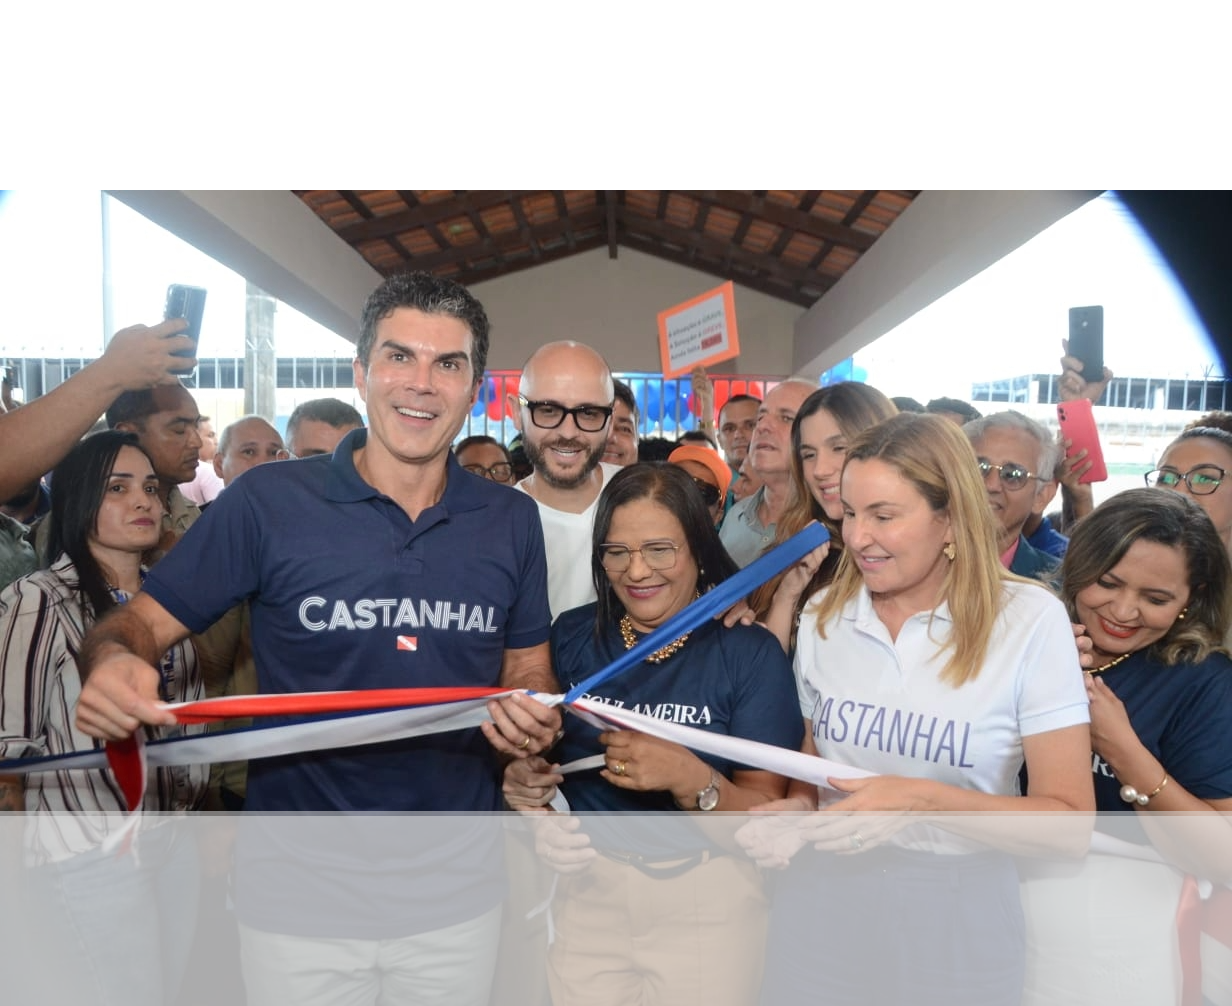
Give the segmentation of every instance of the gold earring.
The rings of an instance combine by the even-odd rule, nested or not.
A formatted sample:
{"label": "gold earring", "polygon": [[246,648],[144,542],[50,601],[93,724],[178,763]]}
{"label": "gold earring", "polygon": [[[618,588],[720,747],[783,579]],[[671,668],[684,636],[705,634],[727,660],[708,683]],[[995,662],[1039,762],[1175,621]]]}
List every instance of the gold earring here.
{"label": "gold earring", "polygon": [[956,557],[956,548],[954,542],[948,542],[943,549],[943,553],[950,562],[954,561]]}
{"label": "gold earring", "polygon": [[1177,621],[1184,621],[1188,608],[1185,606],[1177,616]]}

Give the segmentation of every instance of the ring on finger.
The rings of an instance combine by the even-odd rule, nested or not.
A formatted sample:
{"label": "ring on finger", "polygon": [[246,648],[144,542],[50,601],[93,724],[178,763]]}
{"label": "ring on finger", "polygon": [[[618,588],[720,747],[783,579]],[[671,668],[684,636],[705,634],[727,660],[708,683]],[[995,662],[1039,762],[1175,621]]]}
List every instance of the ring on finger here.
{"label": "ring on finger", "polygon": [[529,735],[525,735],[524,740],[517,746],[519,750],[527,750],[530,746],[531,742],[531,738]]}
{"label": "ring on finger", "polygon": [[617,761],[612,765],[611,770],[616,776],[625,776],[627,767],[625,761]]}

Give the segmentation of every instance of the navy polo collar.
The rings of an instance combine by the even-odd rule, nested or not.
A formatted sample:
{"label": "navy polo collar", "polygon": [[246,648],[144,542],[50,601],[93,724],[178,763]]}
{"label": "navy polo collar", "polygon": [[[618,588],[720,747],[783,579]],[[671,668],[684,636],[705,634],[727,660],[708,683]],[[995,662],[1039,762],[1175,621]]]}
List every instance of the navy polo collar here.
{"label": "navy polo collar", "polygon": [[[382,496],[378,490],[364,480],[355,468],[354,453],[367,444],[367,428],[358,428],[348,433],[340,442],[328,462],[330,469],[324,492],[325,498],[337,502],[357,502]],[[486,506],[483,480],[469,476],[460,465],[451,451],[446,460],[447,467],[445,491],[438,505],[447,513],[458,513]]]}

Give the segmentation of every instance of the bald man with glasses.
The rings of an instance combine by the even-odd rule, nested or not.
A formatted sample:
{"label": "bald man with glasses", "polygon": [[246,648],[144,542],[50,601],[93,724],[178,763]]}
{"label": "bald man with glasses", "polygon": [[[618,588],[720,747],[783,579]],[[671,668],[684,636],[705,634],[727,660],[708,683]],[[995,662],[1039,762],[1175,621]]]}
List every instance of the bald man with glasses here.
{"label": "bald man with glasses", "polygon": [[592,348],[571,340],[550,343],[537,350],[524,365],[518,393],[507,396],[507,403],[534,471],[515,487],[531,496],[538,505],[547,551],[549,605],[554,620],[561,612],[596,600],[588,557],[596,503],[605,483],[621,468],[603,461],[615,399],[614,381],[606,360]]}

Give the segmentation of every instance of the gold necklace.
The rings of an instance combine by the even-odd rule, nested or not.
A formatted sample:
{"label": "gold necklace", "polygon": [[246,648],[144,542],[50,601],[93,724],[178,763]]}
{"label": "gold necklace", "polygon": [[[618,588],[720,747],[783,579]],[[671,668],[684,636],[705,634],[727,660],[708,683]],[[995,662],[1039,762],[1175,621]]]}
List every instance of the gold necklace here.
{"label": "gold necklace", "polygon": [[[648,662],[657,664],[667,659],[683,648],[691,633],[686,633],[644,659]],[[620,620],[619,628],[626,650],[631,650],[638,641],[633,628],[630,616],[626,613]]]}
{"label": "gold necklace", "polygon": [[1114,667],[1128,658],[1136,651],[1131,651],[1130,653],[1126,653],[1099,667],[1084,670],[1084,674],[1093,675],[1102,673]]}

